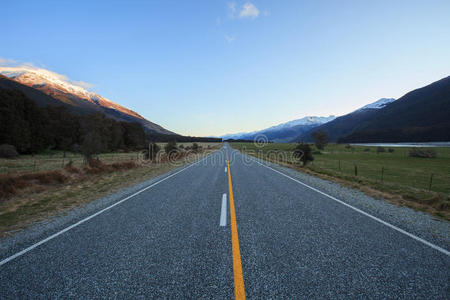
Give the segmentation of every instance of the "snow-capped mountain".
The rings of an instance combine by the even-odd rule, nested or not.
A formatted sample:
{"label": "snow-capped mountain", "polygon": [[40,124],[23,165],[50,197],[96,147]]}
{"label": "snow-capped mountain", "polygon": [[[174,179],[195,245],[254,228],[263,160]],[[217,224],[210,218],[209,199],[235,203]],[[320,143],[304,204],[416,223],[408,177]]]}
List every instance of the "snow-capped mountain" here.
{"label": "snow-capped mountain", "polygon": [[141,123],[145,129],[158,133],[169,134],[174,134],[162,127],[147,120],[137,113],[127,108],[84,88],[89,85],[82,82],[71,81],[67,77],[45,69],[29,66],[20,66],[18,67],[0,67],[0,74],[9,78],[19,83],[39,90],[50,96],[59,100],[65,104],[75,107],[82,108],[87,111],[99,111],[104,113],[108,116],[117,120]]}
{"label": "snow-capped mountain", "polygon": [[232,134],[227,134],[220,137],[224,140],[229,139],[239,139],[252,140],[256,137],[260,135],[264,135],[269,141],[278,142],[284,142],[289,140],[310,129],[315,127],[326,123],[335,119],[337,117],[330,115],[332,116],[325,117],[309,116],[299,119],[294,120],[284,123],[270,127],[265,129],[256,131]]}
{"label": "snow-capped mountain", "polygon": [[358,111],[368,109],[379,109],[383,108],[387,105],[391,103],[397,99],[391,98],[382,98],[380,99],[367,105],[366,105],[356,111]]}
{"label": "snow-capped mountain", "polygon": [[42,90],[48,88],[55,89],[65,93],[71,94],[88,101],[104,107],[114,109],[133,116],[137,118],[144,119],[139,114],[93,92],[87,90],[78,84],[84,84],[80,82],[75,82],[71,83],[65,76],[40,68],[26,67],[0,67],[0,74],[1,74],[25,85]]}
{"label": "snow-capped mountain", "polygon": [[303,118],[294,120],[274,126],[268,128],[265,130],[273,130],[277,129],[288,128],[300,125],[320,125],[331,121],[335,119],[337,117],[333,115],[331,115],[327,117],[307,116]]}

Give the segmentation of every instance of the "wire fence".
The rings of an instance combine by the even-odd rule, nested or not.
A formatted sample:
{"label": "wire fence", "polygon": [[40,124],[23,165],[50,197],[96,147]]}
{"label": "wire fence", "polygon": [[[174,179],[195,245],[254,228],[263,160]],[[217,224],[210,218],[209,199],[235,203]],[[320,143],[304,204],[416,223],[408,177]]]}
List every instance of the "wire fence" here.
{"label": "wire fence", "polygon": [[[16,159],[0,159],[0,174],[16,173],[17,174],[30,173],[55,170],[62,168],[71,161],[74,167],[80,168],[84,166],[86,162],[82,155],[71,153],[58,153],[51,155],[26,155]],[[98,157],[104,163],[110,163],[134,160],[138,160],[139,158],[140,152],[126,152],[122,153],[109,153],[99,154]]]}
{"label": "wire fence", "polygon": [[317,160],[312,163],[312,169],[318,168],[322,170],[349,176],[361,178],[375,183],[386,184],[392,184],[426,190],[441,192],[450,194],[450,174],[416,171],[409,168],[392,167],[388,165],[374,165],[371,163],[366,163],[363,161],[352,161],[352,162],[344,160],[328,161],[323,161]]}
{"label": "wire fence", "polygon": [[[360,179],[377,184],[383,184],[411,189],[417,189],[444,193],[450,195],[450,173],[445,171],[447,169],[437,170],[435,168],[417,167],[413,165],[409,165],[404,163],[400,164],[380,159],[375,161],[372,159],[366,160],[362,159],[354,160],[348,157],[345,159],[335,159],[320,155],[315,155],[315,160],[308,164],[310,169],[317,172],[337,176],[341,175],[347,177],[351,177],[354,179]],[[258,152],[253,153],[256,156],[261,156],[273,162],[278,162],[296,165],[300,162],[292,156],[292,152],[286,151],[277,151]],[[423,166],[425,161],[421,161]]]}

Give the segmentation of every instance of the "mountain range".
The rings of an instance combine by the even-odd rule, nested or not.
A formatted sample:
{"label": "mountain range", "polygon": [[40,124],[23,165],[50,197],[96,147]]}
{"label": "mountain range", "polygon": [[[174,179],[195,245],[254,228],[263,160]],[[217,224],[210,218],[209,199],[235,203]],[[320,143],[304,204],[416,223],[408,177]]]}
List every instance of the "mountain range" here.
{"label": "mountain range", "polygon": [[388,98],[379,100],[360,109],[314,128],[306,132],[300,133],[298,137],[292,140],[293,142],[304,141],[308,142],[312,141],[312,135],[316,130],[321,130],[327,133],[331,142],[352,143],[409,142],[445,142],[450,141],[450,76],[410,92],[396,100]]}
{"label": "mountain range", "polygon": [[[327,117],[310,116],[298,119],[257,131],[229,134],[219,137],[225,140],[230,139],[253,140],[261,136],[269,141],[276,142],[287,142],[312,141],[312,135],[316,130],[321,130],[327,133],[331,142],[428,142],[450,141],[450,76],[408,93],[397,100],[390,98],[383,98],[362,107],[348,114],[338,117],[331,115]],[[66,77],[44,69],[26,66],[20,67],[0,67],[0,89],[13,90],[19,90],[41,107],[50,106],[64,106],[74,113],[86,115],[98,112],[118,121],[136,122],[142,125],[150,139],[157,140],[198,140],[203,138],[187,137],[182,137],[146,119],[136,112],[86,89],[83,83],[70,81]]]}
{"label": "mountain range", "polygon": [[262,135],[270,141],[275,142],[286,142],[290,141],[301,133],[305,132],[322,124],[326,123],[335,119],[335,116],[332,115],[327,117],[323,117],[309,116],[284,123],[264,129],[256,131],[232,134],[227,134],[220,137],[224,140],[231,139],[252,140]]}
{"label": "mountain range", "polygon": [[383,98],[366,105],[345,116],[338,117],[331,115],[327,117],[309,116],[284,123],[261,130],[257,131],[232,134],[221,136],[222,140],[230,139],[253,140],[263,134],[267,140],[273,142],[294,142],[303,141],[312,142],[312,133],[320,129],[326,132],[332,142],[336,142],[339,138],[350,134],[357,125],[374,112],[385,107],[396,99],[390,98]]}
{"label": "mountain range", "polygon": [[338,117],[331,116],[327,117],[307,117],[257,131],[244,133],[228,134],[220,137],[225,140],[230,139],[253,140],[261,135],[269,141],[278,142],[311,142],[313,133],[319,130],[323,131],[328,135],[330,142],[354,143],[385,142],[443,142],[450,141],[450,76],[410,92],[397,100],[390,98],[383,98],[362,107],[348,114]]}
{"label": "mountain range", "polygon": [[293,139],[290,141],[296,142],[300,141],[311,142],[312,140],[312,135],[315,131],[320,130],[324,131],[328,135],[330,142],[337,142],[341,138],[346,136],[350,134],[363,122],[378,111],[384,108],[396,100],[392,98],[383,98],[364,106],[350,113],[343,116],[338,117],[331,121],[316,127],[305,132],[300,133]]}
{"label": "mountain range", "polygon": [[44,69],[26,66],[20,67],[0,67],[0,88],[9,89],[17,89],[23,92],[39,106],[53,105],[60,106],[66,106],[72,111],[82,114],[88,114],[96,112],[102,112],[108,117],[119,121],[136,122],[142,125],[145,131],[156,134],[174,135],[174,133],[146,119],[132,110],[118,104],[93,92],[86,90],[81,82],[71,82],[66,77]]}

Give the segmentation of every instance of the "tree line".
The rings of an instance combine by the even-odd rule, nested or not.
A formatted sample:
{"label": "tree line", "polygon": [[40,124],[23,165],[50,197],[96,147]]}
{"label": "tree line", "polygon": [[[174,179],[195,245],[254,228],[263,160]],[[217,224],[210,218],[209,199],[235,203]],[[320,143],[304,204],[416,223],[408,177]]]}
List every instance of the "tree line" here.
{"label": "tree line", "polygon": [[146,139],[145,131],[139,123],[121,122],[106,117],[101,112],[88,115],[78,115],[71,112],[64,106],[49,106],[42,108],[38,107],[35,103],[19,90],[0,89],[0,144],[9,144],[15,146],[18,152],[22,154],[33,154],[49,149],[56,149],[75,152],[82,151],[87,154],[91,154],[122,149],[141,149],[145,147]]}

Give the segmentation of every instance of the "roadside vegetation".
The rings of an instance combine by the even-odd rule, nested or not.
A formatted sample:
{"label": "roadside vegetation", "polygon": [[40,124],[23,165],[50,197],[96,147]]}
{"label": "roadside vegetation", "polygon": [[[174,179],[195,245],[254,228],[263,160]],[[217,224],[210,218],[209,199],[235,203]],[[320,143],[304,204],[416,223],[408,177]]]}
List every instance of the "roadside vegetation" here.
{"label": "roadside vegetation", "polygon": [[[170,158],[158,144],[149,144],[149,150],[129,152],[117,152],[93,154],[89,163],[84,155],[77,153],[58,151],[49,151],[34,155],[24,155],[14,158],[0,158],[0,237],[21,229],[35,222],[63,212],[70,208],[82,206],[92,201],[113,193],[122,188],[130,186],[162,174],[172,169],[204,156],[220,147],[220,143],[197,144],[197,151],[188,151],[179,147],[176,143],[171,143],[171,147],[175,147],[176,151],[172,153]],[[192,148],[194,143],[185,143],[182,148]]]}
{"label": "roadside vegetation", "polygon": [[323,145],[323,149],[318,149],[315,145],[311,145],[313,160],[309,159],[307,164],[299,162],[296,152],[300,144],[284,144],[270,143],[260,147],[250,143],[231,143],[232,147],[252,155],[330,180],[335,181],[348,186],[355,187],[372,196],[385,199],[399,205],[404,205],[418,210],[422,210],[450,221],[450,148],[428,148],[422,149],[403,147],[393,148],[358,146],[339,144],[333,144]]}

